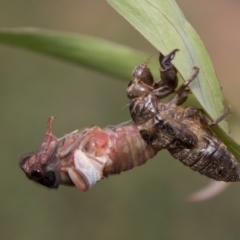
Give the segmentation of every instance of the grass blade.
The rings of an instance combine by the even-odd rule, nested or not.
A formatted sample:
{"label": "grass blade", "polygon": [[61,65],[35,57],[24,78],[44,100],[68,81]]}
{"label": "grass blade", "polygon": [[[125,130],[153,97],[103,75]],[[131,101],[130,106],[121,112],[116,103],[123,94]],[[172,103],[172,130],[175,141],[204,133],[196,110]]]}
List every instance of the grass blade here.
{"label": "grass blade", "polygon": [[[211,118],[215,119],[224,113],[223,98],[219,84],[210,58],[201,40],[196,32],[186,19],[178,6],[174,0],[119,0],[107,0],[112,7],[117,11],[153,45],[162,53],[166,55],[172,50],[176,48],[180,49],[173,62],[173,63],[185,81],[191,76],[193,66],[198,66],[200,69],[200,73],[197,80],[190,85],[191,90],[201,105]],[[240,160],[240,147],[228,134],[229,130],[227,122],[224,120],[219,125],[214,128],[214,130],[222,141],[226,144],[231,152]]]}
{"label": "grass blade", "polygon": [[[16,29],[0,29],[0,43],[2,43],[27,49],[43,54],[65,60],[92,69],[111,75],[127,82],[130,80],[132,69],[138,64],[149,58],[150,54],[144,53],[125,46],[101,39],[79,34],[73,34],[29,28],[18,28]],[[157,61],[152,61],[154,68],[157,73],[159,67]]]}
{"label": "grass blade", "polygon": [[[191,76],[193,66],[198,66],[200,69],[200,73],[197,80],[192,83],[190,88],[201,105],[210,116],[215,119],[223,113],[223,100],[221,90],[209,56],[201,40],[195,31],[187,21],[178,6],[174,0],[124,0],[120,1],[116,0],[108,0],[109,3],[127,20],[154,46],[162,53],[165,55],[176,48],[180,49],[174,60],[174,64],[182,76],[185,81]],[[224,120],[220,126],[227,132],[228,128],[226,123]]]}

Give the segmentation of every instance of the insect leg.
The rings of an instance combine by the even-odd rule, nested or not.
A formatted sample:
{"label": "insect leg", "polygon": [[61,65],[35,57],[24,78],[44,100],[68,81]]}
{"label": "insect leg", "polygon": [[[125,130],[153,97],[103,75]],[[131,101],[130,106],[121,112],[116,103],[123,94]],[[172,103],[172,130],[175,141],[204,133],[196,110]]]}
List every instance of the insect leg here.
{"label": "insect leg", "polygon": [[174,57],[176,52],[180,50],[178,49],[174,49],[174,50],[169,53],[169,54],[164,57],[160,52],[159,57],[159,62],[161,66],[163,72],[168,69],[174,66],[172,65],[171,61],[172,61]]}
{"label": "insect leg", "polygon": [[153,94],[161,98],[163,98],[167,96],[173,92],[177,86],[178,84],[177,71],[175,67],[173,66],[171,62],[175,55],[175,54],[178,50],[179,49],[174,49],[174,50],[164,57],[164,56],[160,54],[159,57],[159,61],[161,68],[160,72],[161,74],[161,78],[155,85],[155,89],[153,90]]}
{"label": "insect leg", "polygon": [[68,134],[70,135],[65,136],[65,138],[62,146],[60,147],[59,152],[59,157],[61,158],[67,155],[78,146],[81,140],[81,137],[76,136],[78,135]]}
{"label": "insect leg", "polygon": [[176,105],[179,106],[183,104],[187,99],[188,98],[189,90],[185,90],[180,96],[178,100]]}
{"label": "insect leg", "polygon": [[176,93],[169,103],[169,104],[173,106],[180,105],[185,101],[186,101],[188,92],[188,90],[186,89],[189,85],[197,76],[199,72],[199,68],[198,67],[194,67],[194,72],[190,79],[186,81],[177,89]]}
{"label": "insect leg", "polygon": [[160,97],[158,98],[162,99],[166,97],[172,93],[174,92],[174,88],[170,88],[170,87],[166,85],[162,85],[164,86],[158,87],[158,88],[153,90],[152,93],[155,96]]}
{"label": "insect leg", "polygon": [[215,126],[224,119],[231,113],[231,109],[232,108],[228,107],[227,111],[224,113],[219,117],[216,120],[212,121],[210,120],[202,110],[198,112],[200,113],[199,114],[201,118],[206,125],[212,127],[210,126]]}

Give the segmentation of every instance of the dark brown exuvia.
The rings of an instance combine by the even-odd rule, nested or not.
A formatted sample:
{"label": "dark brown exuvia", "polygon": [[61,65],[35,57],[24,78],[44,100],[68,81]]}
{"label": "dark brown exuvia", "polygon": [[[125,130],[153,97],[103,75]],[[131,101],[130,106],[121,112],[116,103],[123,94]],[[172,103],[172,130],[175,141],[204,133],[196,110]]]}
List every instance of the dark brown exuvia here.
{"label": "dark brown exuvia", "polygon": [[[229,108],[224,114],[212,122],[202,110],[194,107],[188,107],[184,108],[180,106],[186,101],[189,91],[188,86],[197,76],[199,72],[198,68],[194,66],[194,72],[190,79],[177,88],[178,82],[177,71],[171,62],[175,55],[177,48],[168,55],[164,57],[160,54],[159,60],[161,67],[161,79],[155,83],[151,72],[146,63],[140,65],[135,68],[133,72],[132,79],[127,88],[127,95],[130,100],[130,111],[132,119],[137,126],[142,137],[147,144],[158,150],[167,149],[173,157],[179,160],[193,170],[205,175],[210,178],[221,181],[232,182],[240,180],[240,166],[235,158],[221,141],[214,133],[211,128],[225,118],[231,112]],[[174,93],[173,97],[166,103],[161,100],[172,93]]]}

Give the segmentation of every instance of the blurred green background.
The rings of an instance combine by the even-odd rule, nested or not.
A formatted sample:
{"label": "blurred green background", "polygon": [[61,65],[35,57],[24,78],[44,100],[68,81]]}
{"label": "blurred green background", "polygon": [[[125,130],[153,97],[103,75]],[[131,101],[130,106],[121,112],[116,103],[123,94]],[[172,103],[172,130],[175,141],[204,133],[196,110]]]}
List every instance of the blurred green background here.
{"label": "blurred green background", "polygon": [[[82,193],[75,188],[61,187],[57,190],[50,190],[28,181],[18,166],[18,160],[23,153],[36,150],[39,146],[44,135],[47,118],[52,115],[58,119],[54,122],[54,133],[59,137],[78,128],[82,128],[93,125],[105,126],[118,124],[130,119],[125,92],[126,85],[131,76],[131,72],[125,83],[118,80],[81,67],[16,48],[0,45],[0,134],[0,157],[2,173],[0,183],[0,239],[22,239],[26,240],[55,239],[61,240],[66,239],[116,239],[237,239],[240,234],[240,210],[239,206],[240,186],[237,182],[221,195],[209,201],[200,203],[187,203],[186,198],[189,193],[207,184],[209,180],[190,170],[177,161],[172,159],[165,150],[143,166],[99,182],[88,193]],[[87,34],[103,38],[157,55],[157,51],[104,1],[91,0],[65,1],[37,1],[24,0],[20,1],[0,1],[0,27],[34,27]],[[178,0],[178,3],[189,21],[195,28],[204,42],[212,59],[221,84],[226,102],[232,106],[235,116],[239,117],[240,113],[239,101],[240,97],[239,67],[240,41],[239,25],[240,21],[240,2],[219,0],[207,1]],[[238,123],[230,117],[232,135],[240,142]],[[136,65],[144,60],[139,59]]]}

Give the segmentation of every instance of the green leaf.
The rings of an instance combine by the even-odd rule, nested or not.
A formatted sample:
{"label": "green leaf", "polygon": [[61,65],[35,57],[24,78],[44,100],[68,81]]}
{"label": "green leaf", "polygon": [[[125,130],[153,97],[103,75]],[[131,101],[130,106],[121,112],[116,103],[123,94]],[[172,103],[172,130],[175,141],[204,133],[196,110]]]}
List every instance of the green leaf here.
{"label": "green leaf", "polygon": [[[79,34],[73,34],[29,28],[19,28],[15,29],[0,29],[0,43],[2,43],[23,48],[61,59],[93,69],[100,71],[109,75],[111,75],[127,82],[130,80],[132,71],[135,66],[149,58],[150,54],[144,53],[125,46],[101,39]],[[152,66],[154,66],[155,72],[158,72],[159,65],[158,65],[157,61],[152,61]]]}
{"label": "green leaf", "polygon": [[[200,68],[200,73],[197,78],[190,86],[191,90],[201,105],[212,119],[216,119],[223,114],[224,110],[222,93],[210,58],[201,40],[196,32],[186,19],[178,6],[174,0],[107,0],[110,4],[154,46],[163,54],[165,55],[176,48],[180,49],[173,62],[184,80],[189,79],[193,72],[193,67],[196,66]],[[220,138],[228,147],[231,152],[240,160],[240,146],[228,135],[229,129],[226,121],[224,119],[214,130]]]}
{"label": "green leaf", "polygon": [[[192,91],[201,105],[210,116],[215,119],[223,113],[222,94],[214,69],[209,56],[202,42],[196,32],[187,21],[175,1],[171,0],[119,0],[108,0],[109,3],[125,18],[154,46],[162,53],[165,55],[176,48],[180,49],[173,62],[185,81],[192,75],[194,66],[198,66],[200,69],[200,73],[196,81],[193,82],[190,87]],[[228,131],[227,124],[223,121],[221,125],[224,130]]]}

